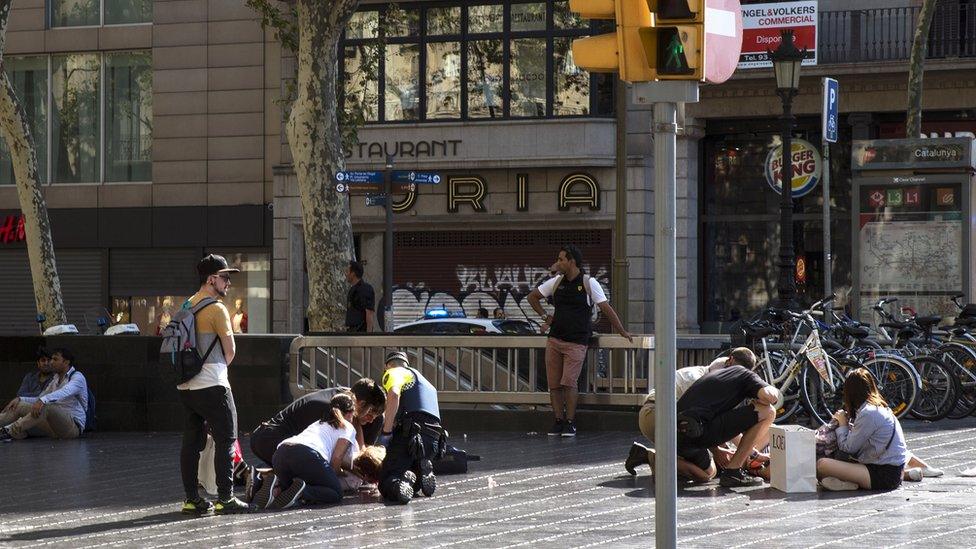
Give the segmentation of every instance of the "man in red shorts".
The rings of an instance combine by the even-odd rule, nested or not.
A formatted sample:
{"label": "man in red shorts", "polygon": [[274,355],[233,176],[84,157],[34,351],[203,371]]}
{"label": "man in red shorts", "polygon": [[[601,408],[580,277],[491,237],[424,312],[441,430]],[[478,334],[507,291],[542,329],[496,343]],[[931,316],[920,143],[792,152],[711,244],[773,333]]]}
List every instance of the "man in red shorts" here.
{"label": "man in red shorts", "polygon": [[[529,304],[550,328],[545,357],[550,398],[556,421],[548,435],[572,437],[576,435],[575,414],[578,397],[577,383],[586,354],[588,342],[592,334],[592,309],[594,305],[607,317],[616,331],[632,342],[632,337],[622,325],[616,313],[610,305],[603,289],[597,280],[581,272],[582,255],[578,248],[572,245],[566,245],[560,249],[554,268],[558,274],[545,282],[531,292],[528,297]],[[550,316],[541,305],[541,299],[551,297],[555,310]]]}

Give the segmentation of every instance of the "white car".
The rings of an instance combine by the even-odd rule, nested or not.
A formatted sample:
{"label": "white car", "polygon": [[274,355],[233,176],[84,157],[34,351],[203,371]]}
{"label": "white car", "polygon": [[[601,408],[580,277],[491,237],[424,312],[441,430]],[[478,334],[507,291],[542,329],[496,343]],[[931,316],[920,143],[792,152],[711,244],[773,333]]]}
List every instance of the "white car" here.
{"label": "white car", "polygon": [[397,334],[436,335],[472,335],[495,334],[520,335],[538,335],[538,329],[532,324],[524,320],[504,319],[489,319],[446,317],[442,318],[428,318],[404,324],[396,327],[393,332]]}

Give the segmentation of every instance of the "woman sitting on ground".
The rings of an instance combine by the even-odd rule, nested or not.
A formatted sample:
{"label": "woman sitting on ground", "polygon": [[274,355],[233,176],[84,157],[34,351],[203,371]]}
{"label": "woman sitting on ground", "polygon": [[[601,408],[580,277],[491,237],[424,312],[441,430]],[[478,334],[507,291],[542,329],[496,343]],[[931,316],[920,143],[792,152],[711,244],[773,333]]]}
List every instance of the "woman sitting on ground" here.
{"label": "woman sitting on ground", "polygon": [[[354,399],[346,393],[339,393],[331,401],[331,416],[312,424],[301,433],[280,443],[273,456],[273,473],[264,479],[254,498],[256,509],[284,509],[294,506],[301,500],[313,504],[333,504],[342,501],[343,490],[339,475],[354,474],[372,482],[376,481],[385,451],[369,447],[360,452],[356,440],[356,431],[351,422],[354,411]],[[346,469],[344,463],[351,463],[351,469]]]}
{"label": "woman sitting on ground", "polygon": [[847,375],[843,389],[843,409],[833,414],[839,425],[836,431],[838,449],[858,459],[856,463],[827,458],[818,459],[816,469],[822,486],[829,490],[893,490],[901,485],[905,466],[909,459],[909,455],[901,426],[878,391],[873,376],[865,368],[856,368]]}

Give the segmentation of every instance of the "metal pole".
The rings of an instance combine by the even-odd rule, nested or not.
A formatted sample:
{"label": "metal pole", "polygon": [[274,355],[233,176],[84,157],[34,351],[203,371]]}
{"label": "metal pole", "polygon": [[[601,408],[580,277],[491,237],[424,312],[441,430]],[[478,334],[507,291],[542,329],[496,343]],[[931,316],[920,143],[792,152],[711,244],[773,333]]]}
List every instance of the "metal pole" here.
{"label": "metal pole", "polygon": [[656,102],[654,106],[654,237],[654,271],[655,369],[654,380],[657,406],[655,412],[655,444],[657,452],[655,467],[655,546],[660,549],[676,547],[676,501],[677,497],[676,466],[676,420],[675,397],[676,327],[676,162],[677,107],[675,102]]}
{"label": "metal pole", "polygon": [[384,318],[386,331],[392,331],[393,324],[392,319],[393,265],[393,222],[392,199],[392,175],[391,170],[394,164],[394,159],[393,155],[387,155],[384,176],[385,218],[384,251]]}
{"label": "metal pole", "polygon": [[793,210],[792,187],[793,172],[792,161],[792,131],[793,127],[792,100],[795,92],[791,90],[777,90],[781,97],[783,106],[782,131],[781,205],[780,272],[778,290],[779,306],[785,308],[792,308],[795,304],[795,258],[793,240]]}
{"label": "metal pole", "polygon": [[[618,79],[615,105],[616,113],[616,199],[614,236],[612,304],[623,326],[628,327],[629,281],[629,262],[627,256],[627,226],[626,222],[627,212],[627,157],[626,140],[627,128],[626,121],[628,104],[627,83]],[[618,353],[616,358],[623,356]]]}
{"label": "metal pole", "polygon": [[[830,142],[825,139],[822,142],[824,158],[823,187],[823,259],[824,281],[824,295],[828,296],[832,294],[832,265],[831,242],[830,209],[830,174],[831,170],[830,157]],[[830,323],[830,315],[824,315],[824,322]]]}

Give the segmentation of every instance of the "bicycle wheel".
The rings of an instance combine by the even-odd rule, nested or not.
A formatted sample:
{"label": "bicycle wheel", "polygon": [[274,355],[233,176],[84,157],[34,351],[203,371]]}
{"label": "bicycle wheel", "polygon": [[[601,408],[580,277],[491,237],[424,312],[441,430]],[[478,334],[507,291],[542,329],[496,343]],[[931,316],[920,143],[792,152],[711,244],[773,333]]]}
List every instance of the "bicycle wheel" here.
{"label": "bicycle wheel", "polygon": [[911,414],[918,419],[935,421],[946,417],[956,405],[958,380],[947,365],[940,360],[932,356],[912,357],[912,361],[921,381],[921,389],[911,409]]}
{"label": "bicycle wheel", "polygon": [[861,365],[872,373],[878,386],[879,391],[896,417],[902,417],[912,409],[917,397],[920,381],[918,373],[911,364],[901,357],[894,357],[887,355],[877,355],[864,361]]}
{"label": "bicycle wheel", "polygon": [[828,373],[827,380],[823,379],[815,367],[807,361],[803,371],[801,391],[804,404],[813,418],[822,424],[826,424],[831,420],[833,413],[843,408],[843,388],[845,377],[838,362],[827,354]]}
{"label": "bicycle wheel", "polygon": [[[779,389],[783,397],[783,403],[776,409],[777,414],[774,423],[780,424],[786,422],[794,416],[801,406],[801,399],[798,384],[795,379],[789,387],[781,388],[775,383],[772,368],[779,368],[783,357],[782,353],[776,352],[770,352],[768,355],[768,363],[764,363],[757,364],[756,373],[768,384]],[[764,357],[760,360],[764,361],[766,357]],[[791,367],[788,364],[786,368]]]}
{"label": "bicycle wheel", "polygon": [[947,416],[952,419],[959,419],[967,417],[976,410],[976,352],[962,344],[948,343],[937,348],[939,358],[951,368],[959,383],[958,388],[958,398],[956,404]]}

